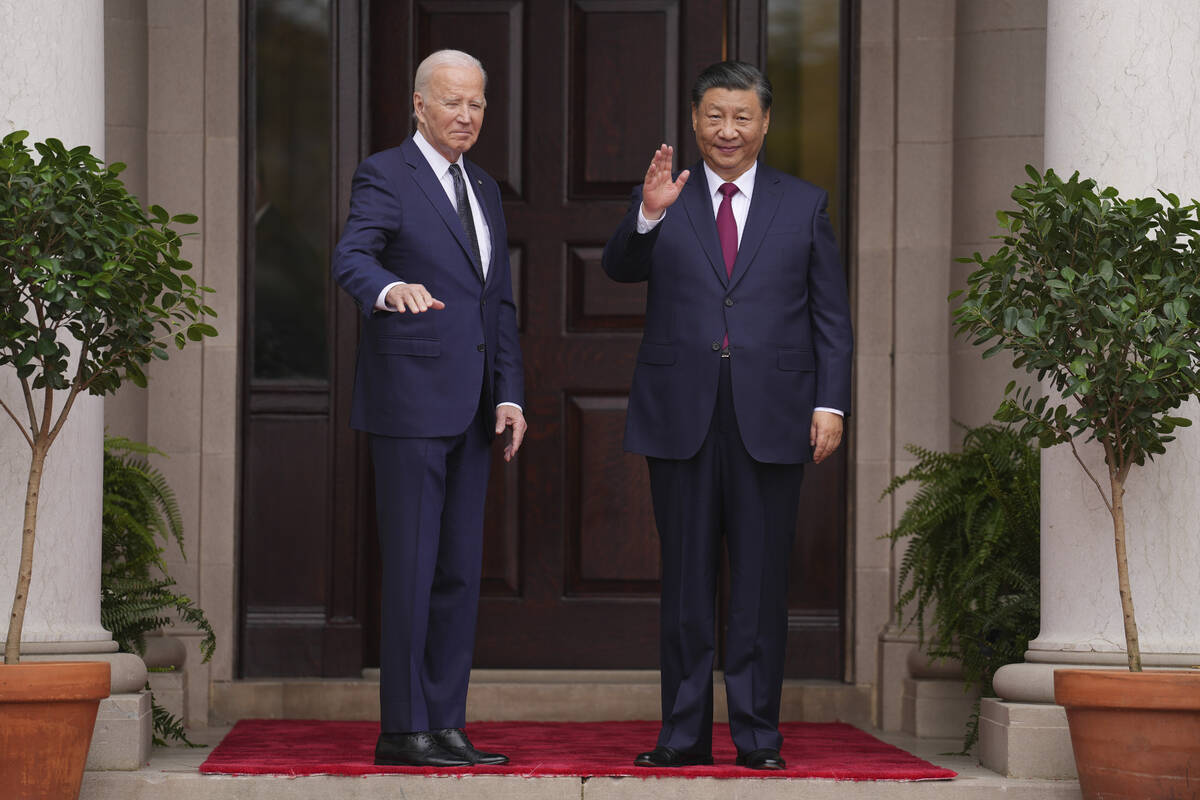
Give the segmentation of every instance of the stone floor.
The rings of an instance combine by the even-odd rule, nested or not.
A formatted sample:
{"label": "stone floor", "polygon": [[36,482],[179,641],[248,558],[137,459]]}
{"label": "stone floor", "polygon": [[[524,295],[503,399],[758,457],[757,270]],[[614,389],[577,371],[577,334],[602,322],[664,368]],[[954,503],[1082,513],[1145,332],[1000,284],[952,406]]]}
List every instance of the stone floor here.
{"label": "stone floor", "polygon": [[973,758],[942,755],[960,746],[957,740],[922,739],[871,730],[878,737],[930,761],[957,771],[960,777],[950,781],[906,782],[843,782],[827,780],[746,779],[742,780],[603,778],[524,778],[517,776],[443,777],[400,775],[356,777],[314,776],[299,777],[253,776],[242,777],[201,775],[197,769],[229,727],[218,727],[192,732],[192,738],[207,745],[199,749],[155,748],[149,766],[135,772],[87,772],[84,779],[80,800],[349,800],[659,800],[786,800],[808,799],[861,800],[872,798],[900,800],[1070,800],[1081,797],[1077,782],[1006,779],[978,765]]}

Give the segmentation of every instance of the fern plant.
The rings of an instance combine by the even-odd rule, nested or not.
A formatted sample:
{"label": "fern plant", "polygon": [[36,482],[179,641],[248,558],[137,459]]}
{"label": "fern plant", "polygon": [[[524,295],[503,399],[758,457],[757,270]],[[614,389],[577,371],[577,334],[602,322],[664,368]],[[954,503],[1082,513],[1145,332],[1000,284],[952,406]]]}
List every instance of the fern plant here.
{"label": "fern plant", "polygon": [[[102,532],[101,619],[122,651],[145,655],[145,634],[173,624],[177,618],[196,627],[204,634],[199,647],[206,663],[215,651],[215,634],[203,611],[190,598],[175,591],[176,582],[168,576],[163,544],[175,543],[183,554],[183,524],[176,496],[163,475],[145,460],[151,454],[163,455],[151,446],[121,437],[105,436]],[[151,698],[155,745],[165,745],[170,739],[190,745],[182,722]]]}
{"label": "fern plant", "polygon": [[[892,480],[883,495],[889,495],[905,484],[916,483],[920,487],[890,535],[894,545],[907,539],[907,549],[900,566],[897,610],[905,626],[916,624],[919,641],[932,658],[960,660],[968,687],[979,687],[982,696],[994,696],[991,679],[1000,666],[1022,660],[1029,640],[1037,635],[1040,622],[1040,459],[1031,439],[1010,428],[988,425],[966,429],[961,452],[944,453],[911,445],[905,448],[919,460],[914,468]],[[964,737],[964,754],[978,741],[978,702]]]}

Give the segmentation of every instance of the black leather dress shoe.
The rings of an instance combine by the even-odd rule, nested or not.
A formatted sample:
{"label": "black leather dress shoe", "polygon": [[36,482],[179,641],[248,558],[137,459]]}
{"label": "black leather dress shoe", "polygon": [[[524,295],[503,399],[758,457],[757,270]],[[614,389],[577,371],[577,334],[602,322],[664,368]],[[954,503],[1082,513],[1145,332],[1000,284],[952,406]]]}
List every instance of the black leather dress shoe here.
{"label": "black leather dress shoe", "polygon": [[711,765],[713,761],[711,755],[692,754],[679,751],[667,746],[657,746],[654,750],[639,754],[634,761],[635,766],[662,768],[671,768],[704,765]]}
{"label": "black leather dress shoe", "polygon": [[777,749],[763,748],[737,755],[736,765],[753,769],[764,770],[783,770],[787,765]]}
{"label": "black leather dress shoe", "polygon": [[430,767],[459,767],[470,766],[472,762],[443,748],[429,731],[399,734],[393,733],[384,733],[379,736],[375,752],[375,765]]}
{"label": "black leather dress shoe", "polygon": [[448,728],[431,732],[435,740],[441,748],[457,757],[465,759],[472,765],[499,765],[508,763],[509,759],[506,755],[495,753],[488,753],[477,750],[472,744],[463,730],[456,728]]}

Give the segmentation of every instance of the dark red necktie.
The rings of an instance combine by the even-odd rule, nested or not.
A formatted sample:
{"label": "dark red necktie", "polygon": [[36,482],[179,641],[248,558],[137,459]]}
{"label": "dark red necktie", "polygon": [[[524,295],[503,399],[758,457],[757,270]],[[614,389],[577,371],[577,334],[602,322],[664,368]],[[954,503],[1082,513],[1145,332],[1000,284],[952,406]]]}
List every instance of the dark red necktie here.
{"label": "dark red necktie", "polygon": [[723,197],[716,215],[716,223],[727,274],[731,277],[738,248],[738,242],[737,225],[732,210],[732,196],[739,191],[735,184],[727,182],[721,185],[719,189]]}
{"label": "dark red necktie", "polygon": [[[723,196],[716,215],[716,223],[722,252],[728,277],[731,277],[738,247],[737,225],[732,210],[732,196],[739,191],[735,184],[727,182],[721,185],[719,190]],[[729,344],[727,332],[723,342],[723,347],[728,348]]]}

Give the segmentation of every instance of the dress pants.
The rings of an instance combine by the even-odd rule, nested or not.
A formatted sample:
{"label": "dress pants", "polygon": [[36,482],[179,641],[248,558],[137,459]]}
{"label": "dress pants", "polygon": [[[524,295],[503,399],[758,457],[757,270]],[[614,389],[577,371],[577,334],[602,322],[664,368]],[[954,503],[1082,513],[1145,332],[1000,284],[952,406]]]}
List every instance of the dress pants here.
{"label": "dress pants", "polygon": [[400,438],[372,435],[370,439],[376,486],[376,505],[382,564],[381,657],[381,732],[400,733],[462,727],[473,651],[481,569],[483,517],[490,461],[488,426],[481,410],[461,435],[436,438]]}
{"label": "dress pants", "polygon": [[722,358],[716,407],[707,435],[697,455],[685,460],[648,459],[653,506],[661,543],[662,577],[660,661],[663,722],[657,744],[688,753],[709,755],[712,743],[712,681],[715,647],[715,599],[720,561],[720,543],[723,534],[729,553],[730,585],[725,678],[732,740],[741,754],[762,748],[780,749],[782,741],[778,728],[787,628],[788,567],[793,543],[803,464],[765,464],[754,460],[743,445],[735,414],[730,379],[733,358]]}

